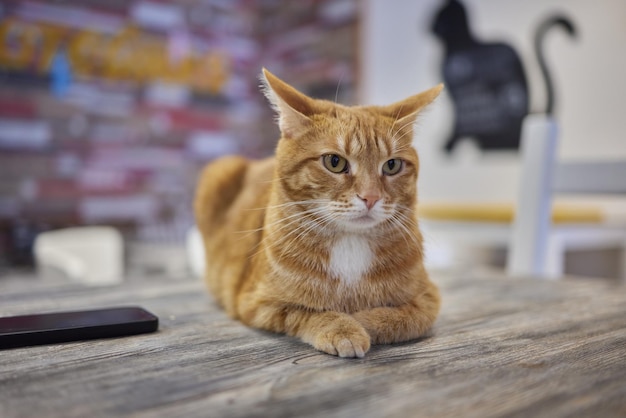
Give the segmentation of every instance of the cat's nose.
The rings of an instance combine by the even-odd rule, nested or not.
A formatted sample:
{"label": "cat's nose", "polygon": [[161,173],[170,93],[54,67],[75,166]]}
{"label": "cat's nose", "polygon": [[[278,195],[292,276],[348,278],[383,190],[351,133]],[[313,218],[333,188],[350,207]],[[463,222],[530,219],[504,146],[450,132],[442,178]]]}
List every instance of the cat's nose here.
{"label": "cat's nose", "polygon": [[369,194],[365,194],[362,196],[358,194],[357,195],[358,198],[363,201],[369,211],[376,203],[376,202],[380,200],[381,196],[377,194],[367,193]]}

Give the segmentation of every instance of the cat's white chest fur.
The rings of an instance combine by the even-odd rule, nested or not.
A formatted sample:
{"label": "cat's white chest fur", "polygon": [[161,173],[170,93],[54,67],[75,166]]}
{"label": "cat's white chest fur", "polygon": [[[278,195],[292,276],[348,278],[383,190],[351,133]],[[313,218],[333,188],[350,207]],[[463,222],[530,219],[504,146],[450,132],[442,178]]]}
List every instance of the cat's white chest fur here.
{"label": "cat's white chest fur", "polygon": [[331,250],[330,255],[330,264],[329,271],[331,275],[340,279],[344,284],[348,285],[358,282],[371,266],[373,259],[373,254],[367,239],[363,237],[355,235],[347,235],[337,240]]}

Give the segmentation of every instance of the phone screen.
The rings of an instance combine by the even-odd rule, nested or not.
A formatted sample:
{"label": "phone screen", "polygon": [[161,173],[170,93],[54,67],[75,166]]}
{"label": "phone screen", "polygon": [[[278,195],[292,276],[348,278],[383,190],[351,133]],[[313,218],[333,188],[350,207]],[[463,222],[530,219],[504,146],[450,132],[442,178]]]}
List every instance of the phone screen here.
{"label": "phone screen", "polygon": [[0,318],[0,333],[11,332],[20,332],[42,330],[47,330],[61,328],[72,328],[111,324],[150,320],[157,317],[140,308],[113,308],[100,310],[65,312],[25,315],[12,317]]}
{"label": "phone screen", "polygon": [[73,341],[98,338],[104,338],[138,334],[157,331],[158,325],[158,317],[140,307],[121,307],[93,310],[36,314],[0,318],[0,348],[9,348],[28,345],[34,345]]}

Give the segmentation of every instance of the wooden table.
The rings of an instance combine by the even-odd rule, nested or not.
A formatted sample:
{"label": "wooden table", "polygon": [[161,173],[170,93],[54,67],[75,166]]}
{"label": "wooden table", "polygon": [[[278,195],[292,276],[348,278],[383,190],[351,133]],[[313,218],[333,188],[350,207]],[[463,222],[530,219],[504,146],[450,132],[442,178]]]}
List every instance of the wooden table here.
{"label": "wooden table", "polygon": [[558,282],[507,279],[502,277],[450,277],[434,275],[443,292],[443,310],[431,337],[415,342],[373,348],[364,359],[342,359],[322,354],[295,339],[249,329],[230,319],[217,309],[197,279],[132,278],[117,287],[95,288],[36,280],[0,280],[0,315],[133,304],[140,304],[161,318],[160,332],[140,336],[0,351],[0,417],[97,417],[106,416],[163,417],[253,416],[274,417],[340,416],[349,417],[455,416],[460,417],[521,416],[584,416],[595,417],[626,416],[626,287],[601,280],[569,280]]}

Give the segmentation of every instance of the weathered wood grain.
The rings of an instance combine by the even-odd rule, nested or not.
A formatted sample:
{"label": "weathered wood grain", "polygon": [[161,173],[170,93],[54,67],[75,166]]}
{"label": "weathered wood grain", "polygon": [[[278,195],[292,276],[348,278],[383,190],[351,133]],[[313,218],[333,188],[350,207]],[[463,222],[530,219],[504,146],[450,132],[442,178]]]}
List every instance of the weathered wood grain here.
{"label": "weathered wood grain", "polygon": [[551,282],[491,277],[434,277],[443,290],[443,309],[432,335],[417,342],[375,347],[362,359],[341,359],[320,353],[294,339],[249,329],[227,318],[214,304],[199,281],[133,278],[123,285],[97,289],[61,283],[49,284],[31,280],[21,286],[0,281],[0,315],[133,304],[141,305],[158,315],[161,321],[159,333],[124,338],[15,349],[0,351],[0,417],[83,417],[128,416],[142,417],[247,416],[280,417],[336,416],[355,417],[457,416],[470,417],[514,416],[592,416],[597,417],[626,416],[626,288],[615,283],[592,279]]}

